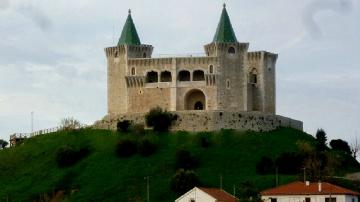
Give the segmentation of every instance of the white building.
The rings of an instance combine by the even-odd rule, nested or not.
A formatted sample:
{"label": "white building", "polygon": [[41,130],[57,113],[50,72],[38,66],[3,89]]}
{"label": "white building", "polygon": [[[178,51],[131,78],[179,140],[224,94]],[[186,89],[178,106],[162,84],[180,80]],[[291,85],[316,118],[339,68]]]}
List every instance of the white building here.
{"label": "white building", "polygon": [[177,202],[237,202],[238,200],[237,198],[223,190],[214,188],[202,188],[194,187],[194,188],[186,193],[174,201]]}
{"label": "white building", "polygon": [[265,202],[358,202],[358,197],[360,193],[325,182],[314,183],[306,182],[294,182],[289,184],[284,185],[274,188],[262,191],[261,194],[261,199]]}

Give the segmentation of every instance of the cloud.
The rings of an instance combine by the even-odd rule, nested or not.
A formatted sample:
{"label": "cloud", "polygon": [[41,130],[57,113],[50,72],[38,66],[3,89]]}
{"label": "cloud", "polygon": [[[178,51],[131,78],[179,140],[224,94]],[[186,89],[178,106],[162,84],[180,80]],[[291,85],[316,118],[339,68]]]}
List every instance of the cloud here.
{"label": "cloud", "polygon": [[18,8],[18,12],[22,14],[24,17],[28,18],[34,22],[42,31],[47,31],[51,28],[52,24],[52,23],[49,17],[40,9],[30,4],[21,6]]}
{"label": "cloud", "polygon": [[313,1],[306,5],[303,11],[303,23],[307,32],[312,36],[312,37],[317,38],[322,36],[322,31],[319,24],[316,22],[315,18],[318,13],[325,11],[332,11],[337,13],[344,14],[347,12],[351,11],[353,6],[352,0],[313,0]]}
{"label": "cloud", "polygon": [[0,0],[0,10],[2,10],[7,9],[10,5],[10,4],[9,0]]}

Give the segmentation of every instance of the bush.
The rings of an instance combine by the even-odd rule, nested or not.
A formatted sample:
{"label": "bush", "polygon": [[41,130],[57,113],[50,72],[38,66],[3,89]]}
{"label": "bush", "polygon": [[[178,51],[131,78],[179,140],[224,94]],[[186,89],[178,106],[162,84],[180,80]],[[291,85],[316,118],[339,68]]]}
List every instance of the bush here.
{"label": "bush", "polygon": [[131,131],[136,135],[143,135],[145,133],[144,124],[136,124],[132,126]]}
{"label": "bush", "polygon": [[135,154],[136,154],[137,150],[137,145],[135,141],[131,140],[120,140],[116,145],[116,153],[118,157],[120,157],[124,158],[129,157]]}
{"label": "bush", "polygon": [[181,195],[185,193],[196,186],[200,185],[199,179],[194,171],[190,170],[179,169],[176,173],[171,179],[170,186],[171,190],[175,192],[177,195]]}
{"label": "bush", "polygon": [[257,173],[261,174],[262,175],[267,174],[274,173],[274,163],[272,159],[268,157],[264,157],[264,155],[258,163],[257,162],[256,169]]}
{"label": "bush", "polygon": [[117,124],[117,131],[120,132],[128,132],[129,128],[131,125],[131,121],[127,120],[122,120],[124,121],[118,121]]}
{"label": "bush", "polygon": [[199,136],[199,142],[201,147],[203,148],[207,148],[211,146],[211,141],[210,136],[211,134],[204,132],[205,133],[200,133]]}
{"label": "bush", "polygon": [[59,167],[66,167],[71,166],[75,164],[79,161],[86,157],[90,152],[90,149],[87,147],[83,147],[79,149],[75,149],[74,147],[67,145],[66,145],[59,148],[56,153],[56,161]]}
{"label": "bush", "polygon": [[151,155],[156,152],[157,148],[157,145],[149,140],[148,139],[144,139],[142,140],[141,140],[138,146],[138,150],[140,154],[141,155],[146,157]]}
{"label": "bush", "polygon": [[0,148],[3,149],[8,145],[8,142],[4,140],[0,139]]}
{"label": "bush", "polygon": [[303,164],[304,160],[305,160],[303,156],[297,153],[293,152],[287,152],[289,153],[284,153],[279,156],[276,160],[276,166],[278,167],[279,173],[284,174],[296,174],[301,171],[302,167],[303,169]]}
{"label": "bush", "polygon": [[159,107],[151,109],[145,116],[147,126],[152,127],[153,127],[153,130],[159,132],[164,132],[168,131],[171,126],[173,121],[177,119],[177,115],[174,115],[166,111],[164,111],[160,108]]}
{"label": "bush", "polygon": [[341,151],[347,154],[351,155],[352,153],[350,147],[346,141],[339,139],[335,139],[337,140],[332,140],[330,141],[330,145],[333,150]]}
{"label": "bush", "polygon": [[198,167],[199,163],[198,159],[194,156],[192,156],[190,152],[186,150],[181,149],[176,152],[176,168],[179,169],[181,168],[187,170],[191,169],[196,168]]}
{"label": "bush", "polygon": [[60,126],[62,130],[72,130],[77,129],[81,127],[81,123],[77,120],[72,117],[67,117],[69,118],[65,118],[61,120],[61,126]]}

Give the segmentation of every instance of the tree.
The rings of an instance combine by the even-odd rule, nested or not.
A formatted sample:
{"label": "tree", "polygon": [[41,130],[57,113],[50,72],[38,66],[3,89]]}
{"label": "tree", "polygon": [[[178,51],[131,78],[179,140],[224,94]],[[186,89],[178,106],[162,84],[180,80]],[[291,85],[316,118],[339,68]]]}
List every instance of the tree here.
{"label": "tree", "polygon": [[69,118],[65,118],[61,120],[61,129],[64,130],[72,130],[77,129],[81,127],[81,123],[79,121],[72,117],[67,117]]}
{"label": "tree", "polygon": [[145,116],[147,126],[152,127],[153,127],[153,130],[159,132],[163,132],[168,131],[173,121],[177,119],[177,115],[174,115],[166,111],[163,111],[160,107],[156,107],[156,108],[151,109]]}
{"label": "tree", "polygon": [[360,150],[360,143],[359,145],[358,141],[356,136],[354,141],[352,141],[351,148],[350,147],[352,154],[352,156],[356,159],[357,159],[357,155]]}
{"label": "tree", "polygon": [[2,139],[0,139],[0,145],[1,149],[4,149],[8,144],[8,142]]}
{"label": "tree", "polygon": [[129,128],[131,125],[131,121],[127,120],[122,120],[124,121],[118,121],[117,124],[117,131],[120,132],[128,132]]}
{"label": "tree", "polygon": [[170,186],[171,190],[173,190],[176,194],[181,195],[185,193],[196,186],[198,186],[200,183],[198,177],[194,171],[190,170],[179,169],[176,173],[171,179]]}
{"label": "tree", "polygon": [[350,147],[346,141],[340,139],[330,140],[330,145],[333,150],[341,151],[347,154],[351,155],[352,153]]}
{"label": "tree", "polygon": [[240,193],[239,193],[241,201],[261,201],[260,197],[259,196],[259,192],[257,188],[252,182],[248,181],[245,181],[241,183],[240,188]]}
{"label": "tree", "polygon": [[326,150],[327,146],[326,147],[327,137],[326,132],[322,129],[318,129],[316,133],[316,147],[317,151],[322,151]]}

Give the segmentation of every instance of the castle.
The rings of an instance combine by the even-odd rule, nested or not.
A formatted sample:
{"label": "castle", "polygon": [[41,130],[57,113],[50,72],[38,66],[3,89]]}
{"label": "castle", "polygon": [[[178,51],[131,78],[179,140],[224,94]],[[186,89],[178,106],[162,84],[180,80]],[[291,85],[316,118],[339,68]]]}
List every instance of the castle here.
{"label": "castle", "polygon": [[143,115],[152,108],[159,107],[178,114],[180,118],[173,128],[180,130],[216,130],[221,128],[248,129],[257,131],[270,130],[280,126],[293,127],[302,130],[302,122],[276,115],[276,82],[275,78],[277,54],[263,51],[248,52],[249,43],[242,43],[237,41],[225,4],[212,42],[204,46],[206,56],[200,57],[182,57],[152,58],[153,46],[141,44],[138,34],[131,16],[130,10],[119,40],[117,46],[105,48],[108,67],[108,115],[96,124],[99,128],[114,128],[114,121],[125,119],[129,119],[135,122],[144,122]]}

